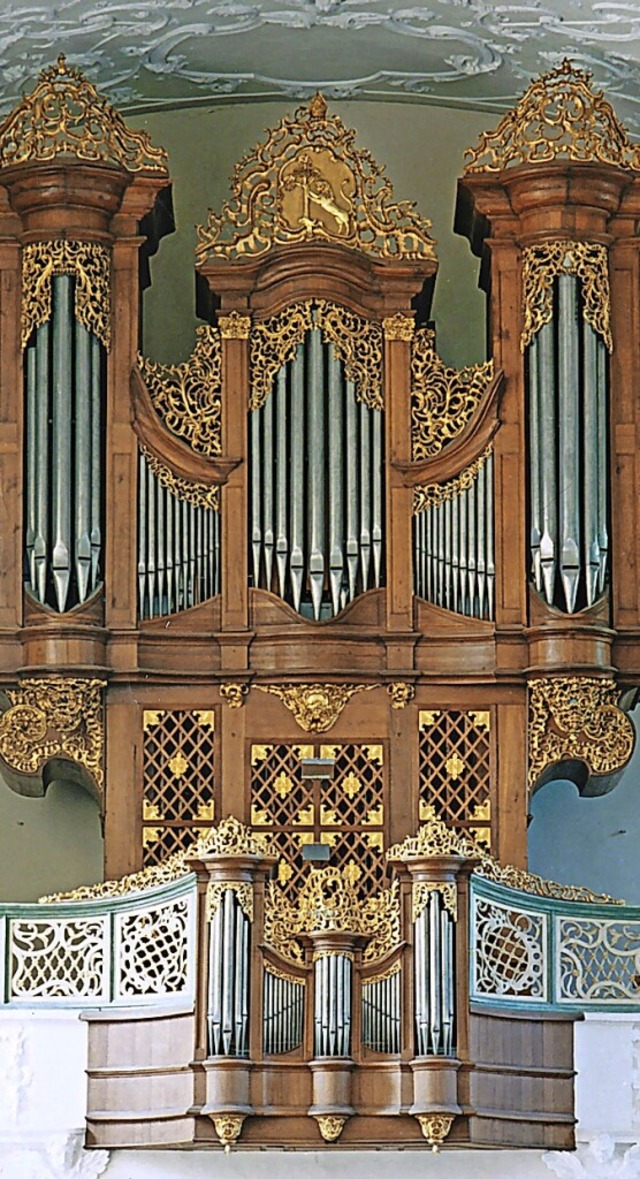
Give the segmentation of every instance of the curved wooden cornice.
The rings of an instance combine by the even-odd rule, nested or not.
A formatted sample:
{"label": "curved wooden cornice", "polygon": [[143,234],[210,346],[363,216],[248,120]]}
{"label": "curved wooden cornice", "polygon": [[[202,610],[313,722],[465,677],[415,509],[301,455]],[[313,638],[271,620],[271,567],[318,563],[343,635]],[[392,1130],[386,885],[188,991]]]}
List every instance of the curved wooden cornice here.
{"label": "curved wooden cornice", "polygon": [[177,475],[189,481],[209,486],[226,483],[231,473],[240,464],[239,458],[205,457],[195,452],[166,428],[154,409],[145,381],[137,368],[132,368],[130,386],[134,430],[141,445],[161,463],[168,467]]}
{"label": "curved wooden cornice", "polygon": [[417,462],[392,461],[392,465],[402,473],[404,485],[410,487],[426,483],[442,483],[454,477],[479,458],[490,444],[500,426],[499,411],[504,389],[504,373],[499,369],[479,403],[476,412],[458,438],[447,444],[437,456]]}

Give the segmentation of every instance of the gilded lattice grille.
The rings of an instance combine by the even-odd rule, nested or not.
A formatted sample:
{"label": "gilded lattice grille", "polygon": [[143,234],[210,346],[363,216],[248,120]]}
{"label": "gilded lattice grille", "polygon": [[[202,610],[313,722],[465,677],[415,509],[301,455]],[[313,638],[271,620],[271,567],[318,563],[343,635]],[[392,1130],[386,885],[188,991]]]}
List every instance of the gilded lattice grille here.
{"label": "gilded lattice grille", "polygon": [[489,711],[429,710],[419,713],[419,747],[420,819],[424,821],[435,815],[450,825],[467,830],[489,848],[491,844],[491,715]]}
{"label": "gilded lattice grille", "polygon": [[[384,854],[385,830],[385,759],[383,745],[282,745],[251,745],[251,778],[252,824],[262,830],[269,830],[282,853],[278,868],[278,879],[292,894],[297,891],[308,868],[301,856],[304,844],[323,843],[331,847],[331,865],[340,868],[364,893],[386,882]],[[318,758],[333,762],[333,777],[329,779],[303,777],[302,760]]]}
{"label": "gilded lattice grille", "polygon": [[145,867],[162,861],[169,855],[185,848],[214,821],[214,713],[210,710],[148,710],[143,713],[143,790],[142,809],[143,863]]}

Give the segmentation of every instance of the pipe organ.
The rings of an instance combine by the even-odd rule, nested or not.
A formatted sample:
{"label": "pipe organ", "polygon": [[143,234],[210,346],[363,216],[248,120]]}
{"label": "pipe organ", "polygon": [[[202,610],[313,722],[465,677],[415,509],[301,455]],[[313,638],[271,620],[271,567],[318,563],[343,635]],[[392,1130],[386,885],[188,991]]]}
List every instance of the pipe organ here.
{"label": "pipe organ", "polygon": [[[626,711],[640,680],[640,509],[639,424],[640,154],[604,97],[569,63],[532,83],[522,101],[468,153],[458,191],[454,224],[479,258],[488,314],[487,358],[459,370],[440,358],[430,314],[438,261],[429,225],[319,94],[285,118],[235,167],[228,201],[199,226],[195,256],[198,327],[191,357],[169,366],[141,354],[138,328],[148,259],[171,226],[169,160],[61,57],[0,126],[0,407],[0,468],[5,526],[0,531],[0,760],[13,789],[35,796],[60,776],[93,792],[104,818],[106,891],[166,882],[191,863],[198,882],[196,1035],[190,1060],[198,1106],[195,1134],[210,1142],[249,1144],[425,1144],[488,1141],[468,1074],[477,1044],[469,1006],[466,877],[478,859],[507,874],[525,868],[528,797],[552,778],[569,777],[585,796],[612,790],[631,755],[635,735]],[[568,1113],[546,1141],[568,1144]],[[507,955],[512,942],[506,917],[495,937]],[[181,1130],[166,1120],[166,1146]]]}

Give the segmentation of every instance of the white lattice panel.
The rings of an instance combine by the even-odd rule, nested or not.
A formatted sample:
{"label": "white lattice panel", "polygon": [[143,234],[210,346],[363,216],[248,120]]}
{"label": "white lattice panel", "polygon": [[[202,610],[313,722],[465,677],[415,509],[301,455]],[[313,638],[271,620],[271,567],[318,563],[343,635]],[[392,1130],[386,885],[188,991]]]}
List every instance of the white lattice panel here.
{"label": "white lattice panel", "polygon": [[124,999],[145,1001],[152,997],[159,999],[172,996],[185,996],[193,990],[195,938],[195,892],[167,901],[158,900],[156,906],[116,914],[115,923],[114,962],[115,969],[114,1000]]}
{"label": "white lattice panel", "polygon": [[472,917],[473,923],[472,994],[479,998],[510,998],[532,1002],[546,1002],[548,997],[548,968],[546,950],[548,943],[548,917],[545,913],[531,912],[512,906],[506,906],[477,895],[473,899]]}
{"label": "white lattice panel", "polygon": [[43,999],[72,1002],[80,1000],[109,1000],[109,920],[107,915],[86,917],[81,916],[41,919],[11,919],[9,923],[9,1001]]}
{"label": "white lattice panel", "polygon": [[640,922],[597,918],[556,916],[555,923],[556,961],[556,1001],[581,1004],[595,1002],[611,1004],[637,1004],[640,1000]]}

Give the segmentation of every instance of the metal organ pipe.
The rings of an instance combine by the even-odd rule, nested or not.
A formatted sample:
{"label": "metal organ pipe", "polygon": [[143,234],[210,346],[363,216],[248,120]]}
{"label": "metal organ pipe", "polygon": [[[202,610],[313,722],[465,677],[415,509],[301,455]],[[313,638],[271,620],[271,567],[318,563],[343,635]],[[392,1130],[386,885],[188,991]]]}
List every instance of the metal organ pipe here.
{"label": "metal organ pipe", "polygon": [[344,1057],[349,1055],[351,1038],[352,972],[352,961],[348,954],[331,952],[317,957],[314,963],[314,984],[315,992],[314,1015],[314,1056]]}
{"label": "metal organ pipe", "polygon": [[102,536],[103,345],[74,315],[74,277],[68,274],[52,275],[51,319],[36,328],[27,346],[25,360],[26,410],[26,547],[29,591],[40,601],[62,613],[85,601],[99,585]]}
{"label": "metal organ pipe", "polygon": [[209,1052],[213,1056],[244,1057],[248,1052],[250,939],[249,920],[240,905],[233,889],[225,888],[210,922],[209,945],[209,993],[208,1006]]}
{"label": "metal organ pipe", "polygon": [[263,1004],[263,1048],[265,1055],[288,1053],[302,1044],[305,987],[304,982],[282,977],[266,967],[264,971]]}
{"label": "metal organ pipe", "polygon": [[454,1050],[455,996],[454,925],[451,916],[443,904],[440,891],[434,888],[429,894],[428,900],[414,922],[414,989],[416,1052],[418,1056],[435,1055],[452,1055]]}
{"label": "metal organ pipe", "polygon": [[[250,414],[250,507],[251,563],[254,585],[278,594],[299,612],[316,620],[336,615],[359,594],[382,585],[384,528],[383,509],[383,426],[381,412],[357,401],[355,384],[347,378],[332,345],[323,342],[321,329],[313,326],[293,358],[278,372],[266,403]],[[275,570],[271,553],[275,527]]]}
{"label": "metal organ pipe", "polygon": [[398,1054],[400,1050],[400,993],[401,973],[399,969],[385,978],[374,980],[370,982],[364,981],[362,987],[362,1044],[372,1050],[387,1054]]}

